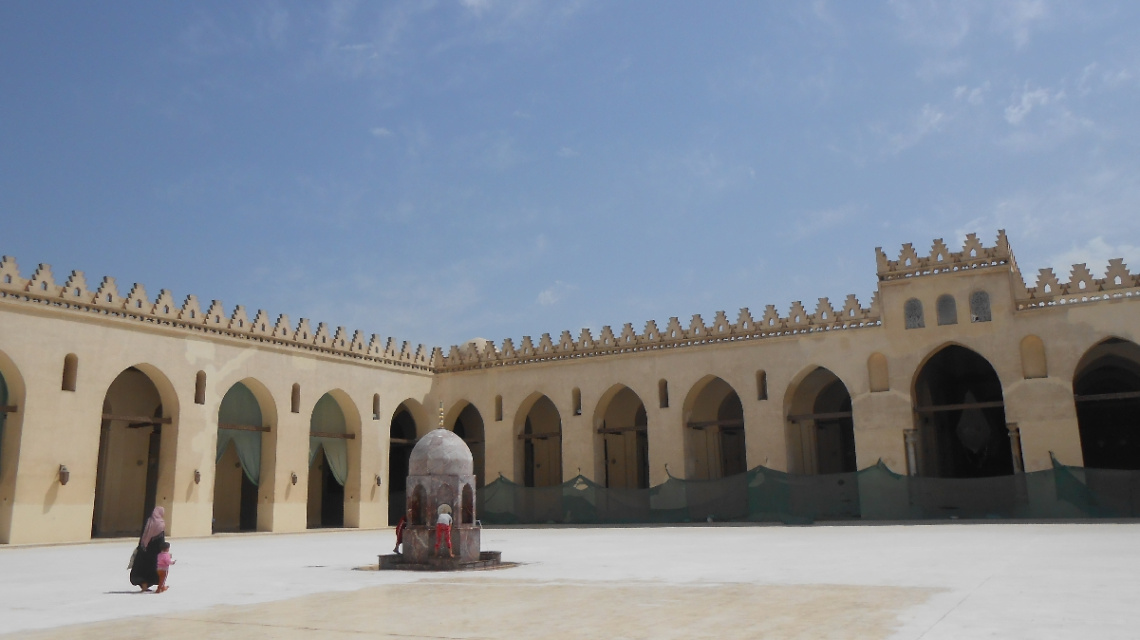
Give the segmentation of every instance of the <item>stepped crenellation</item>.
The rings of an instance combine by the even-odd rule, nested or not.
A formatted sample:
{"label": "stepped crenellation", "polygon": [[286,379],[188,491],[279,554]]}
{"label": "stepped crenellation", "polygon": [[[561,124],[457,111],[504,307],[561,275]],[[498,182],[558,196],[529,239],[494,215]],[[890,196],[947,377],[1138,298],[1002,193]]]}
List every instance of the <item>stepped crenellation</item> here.
{"label": "stepped crenellation", "polygon": [[[114,278],[105,276],[93,292],[82,271],[72,271],[62,286],[57,284],[50,265],[40,264],[28,280],[23,278],[14,259],[4,256],[0,262],[0,297],[85,312],[331,354],[371,363],[440,372],[598,356],[870,327],[883,324],[877,290],[865,308],[852,293],[838,310],[827,298],[819,298],[812,312],[797,300],[782,316],[774,305],[767,305],[758,319],[745,307],[731,319],[725,311],[717,311],[709,322],[697,313],[685,325],[675,316],[662,326],[650,319],[639,332],[628,322],[616,333],[608,324],[596,335],[584,328],[576,336],[565,330],[556,339],[546,332],[536,341],[526,335],[517,343],[508,337],[498,347],[492,342],[478,339],[445,351],[388,338],[383,342],[379,336],[318,323],[314,329],[304,317],[295,326],[284,313],[274,318],[260,309],[251,318],[240,304],[228,313],[222,303],[214,299],[205,309],[196,296],[190,294],[180,303],[165,289],[152,299],[141,284],[134,284],[124,297]],[[880,247],[875,249],[879,282],[1000,267],[1010,273],[1016,311],[1022,311],[1124,298],[1140,298],[1140,274],[1132,274],[1121,258],[1110,259],[1104,278],[1095,278],[1085,264],[1073,265],[1067,282],[1061,282],[1052,269],[1041,269],[1033,287],[1026,286],[1003,229],[993,246],[987,247],[973,233],[968,234],[960,251],[953,251],[940,239],[935,240],[928,255],[919,255],[911,243],[904,244],[897,260],[890,260]]]}
{"label": "stepped crenellation", "polygon": [[993,247],[985,247],[975,233],[968,234],[961,251],[951,251],[941,238],[934,240],[929,254],[924,256],[918,254],[911,243],[904,244],[897,260],[890,260],[880,246],[876,248],[877,274],[880,281],[890,281],[905,278],[989,267],[996,267],[1016,264],[1004,230],[999,230],[997,240]]}
{"label": "stepped crenellation", "polygon": [[596,339],[589,328],[582,329],[576,341],[570,331],[563,331],[556,342],[549,333],[543,333],[536,345],[531,336],[524,336],[517,347],[511,338],[506,338],[498,350],[492,342],[469,342],[462,346],[452,346],[446,355],[438,348],[432,353],[432,368],[438,371],[456,371],[488,367],[636,352],[733,341],[768,338],[881,325],[877,298],[873,298],[870,305],[864,308],[853,293],[846,298],[842,309],[836,310],[828,298],[819,298],[814,311],[809,313],[799,300],[792,304],[786,316],[781,316],[774,305],[768,305],[760,319],[756,320],[748,308],[742,308],[732,321],[724,311],[716,312],[711,322],[706,322],[700,314],[693,315],[687,326],[682,325],[678,317],[671,317],[663,330],[651,319],[639,334],[631,323],[626,323],[618,334],[610,326],[603,326]]}
{"label": "stepped crenellation", "polygon": [[287,315],[281,313],[274,322],[266,311],[258,309],[252,320],[240,304],[228,315],[221,301],[213,300],[204,312],[197,296],[188,295],[180,305],[169,290],[162,289],[152,301],[142,284],[134,284],[126,296],[122,296],[114,277],[104,277],[96,291],[91,291],[82,271],[72,271],[63,285],[58,285],[49,264],[40,264],[29,279],[23,279],[15,259],[5,255],[0,261],[0,298],[16,299],[67,309],[209,333],[352,358],[365,362],[424,370],[429,370],[428,350],[423,344],[416,346],[390,338],[384,341],[374,333],[365,343],[365,334],[359,330],[351,334],[342,326],[332,331],[326,323],[319,323],[314,331],[307,319],[301,319],[294,328]]}

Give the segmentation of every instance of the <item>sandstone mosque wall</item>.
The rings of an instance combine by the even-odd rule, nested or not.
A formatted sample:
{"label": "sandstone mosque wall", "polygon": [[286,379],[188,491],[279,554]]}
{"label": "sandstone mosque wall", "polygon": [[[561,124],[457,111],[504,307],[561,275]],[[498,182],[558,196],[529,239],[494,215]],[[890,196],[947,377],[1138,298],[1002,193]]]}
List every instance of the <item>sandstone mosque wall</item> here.
{"label": "sandstone mosque wall", "polygon": [[[0,370],[7,390],[0,446],[0,543],[76,541],[90,538],[100,521],[135,518],[115,512],[117,477],[143,479],[152,466],[151,500],[166,507],[172,536],[207,535],[218,528],[214,478],[228,478],[215,463],[222,399],[239,382],[256,397],[262,424],[222,427],[257,431],[261,440],[260,480],[255,489],[257,531],[297,531],[313,525],[318,478],[312,477],[314,442],[344,442],[348,473],[343,486],[342,526],[371,528],[387,525],[390,502],[402,499],[392,474],[412,438],[396,435],[396,417],[413,422],[415,436],[461,424],[475,455],[480,484],[501,476],[522,483],[549,484],[582,474],[613,486],[655,485],[669,477],[716,477],[744,464],[802,473],[826,472],[836,463],[825,440],[833,423],[848,421],[858,468],[881,461],[900,473],[930,474],[938,463],[918,381],[927,364],[949,347],[980,356],[1000,381],[1000,400],[972,403],[987,412],[1000,405],[1020,470],[1046,469],[1051,452],[1067,464],[1083,463],[1073,379],[1093,353],[1128,359],[1140,337],[1140,278],[1115,258],[1102,278],[1075,264],[1064,282],[1046,268],[1027,287],[1003,231],[991,247],[971,235],[958,251],[937,240],[925,256],[906,244],[895,261],[876,249],[878,288],[866,307],[852,295],[839,306],[821,298],[811,310],[797,302],[783,316],[771,305],[757,318],[749,311],[658,323],[561,335],[432,349],[290,319],[211,303],[205,310],[193,295],[178,304],[168,290],[151,300],[139,284],[122,296],[111,277],[92,290],[78,271],[59,283],[46,264],[24,279],[12,258],[0,261]],[[321,431],[318,406],[327,395],[344,418],[334,434]],[[139,505],[145,495],[121,499]]]}

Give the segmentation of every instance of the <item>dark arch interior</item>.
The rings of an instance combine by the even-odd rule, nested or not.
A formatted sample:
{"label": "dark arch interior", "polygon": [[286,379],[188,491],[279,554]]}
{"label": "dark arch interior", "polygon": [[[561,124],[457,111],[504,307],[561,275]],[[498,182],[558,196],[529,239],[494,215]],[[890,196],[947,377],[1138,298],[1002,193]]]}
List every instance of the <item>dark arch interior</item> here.
{"label": "dark arch interior", "polygon": [[416,436],[416,423],[410,412],[401,404],[393,417],[390,427],[389,480],[389,523],[396,523],[404,513],[406,498],[406,486],[410,456],[415,444]]}
{"label": "dark arch interior", "polygon": [[927,361],[916,380],[915,398],[922,451],[920,469],[922,475],[952,478],[970,478],[1009,475],[1013,473],[1012,449],[1005,420],[1001,382],[992,366],[980,355],[964,347],[953,345],[941,350]]}
{"label": "dark arch interior", "polygon": [[[542,396],[536,401],[527,414],[523,430],[523,484],[528,487],[543,486],[554,486],[561,483],[561,420],[556,406],[548,397]],[[532,435],[543,436],[538,438],[526,437]]]}
{"label": "dark arch interior", "polygon": [[744,473],[747,469],[744,423],[742,403],[735,391],[731,391],[721,402],[717,411],[717,421],[721,424],[720,433],[721,468],[724,477]]}
{"label": "dark arch interior", "polygon": [[473,471],[476,478],[476,486],[480,487],[484,485],[485,480],[484,425],[481,415],[474,405],[467,404],[456,419],[453,430],[468,446],[471,452],[473,461]]}
{"label": "dark arch interior", "polygon": [[1085,467],[1107,469],[1140,470],[1140,360],[1136,359],[1140,350],[1135,344],[1117,340],[1098,345],[1098,354],[1082,368],[1074,380],[1074,390],[1083,456]]}
{"label": "dark arch interior", "polygon": [[829,414],[846,413],[846,417],[822,417],[816,420],[817,456],[818,474],[857,472],[857,462],[853,420],[851,416],[852,402],[846,386],[837,378],[820,391],[816,398],[812,409],[814,414],[825,416]]}

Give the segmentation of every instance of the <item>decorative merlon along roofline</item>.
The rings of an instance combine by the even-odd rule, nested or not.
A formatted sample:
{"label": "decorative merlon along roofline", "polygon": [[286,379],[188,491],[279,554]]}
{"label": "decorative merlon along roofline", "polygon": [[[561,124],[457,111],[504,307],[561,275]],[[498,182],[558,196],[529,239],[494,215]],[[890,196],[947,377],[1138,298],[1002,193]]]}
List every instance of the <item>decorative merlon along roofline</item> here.
{"label": "decorative merlon along roofline", "polygon": [[1125,298],[1140,298],[1140,274],[1131,274],[1121,258],[1110,259],[1104,278],[1094,278],[1084,263],[1072,265],[1068,283],[1061,283],[1051,268],[1039,270],[1036,286],[1030,288],[1026,286],[1004,230],[999,230],[995,245],[985,248],[974,233],[968,234],[961,252],[951,252],[940,238],[935,240],[928,256],[918,256],[911,243],[904,244],[897,260],[889,260],[880,247],[876,247],[877,272],[880,282],[984,268],[1004,268],[1015,276],[1012,280],[1013,296],[1018,310],[1024,310]]}
{"label": "decorative merlon along roofline", "polygon": [[214,299],[204,313],[197,298],[190,294],[179,306],[170,291],[163,289],[152,303],[142,284],[134,284],[126,296],[121,295],[113,277],[104,277],[96,292],[89,289],[83,271],[73,271],[63,285],[56,284],[50,265],[40,264],[30,279],[23,278],[14,259],[5,255],[0,262],[0,300],[26,302],[183,330],[223,336],[347,358],[373,364],[430,371],[427,348],[421,344],[414,348],[406,341],[399,344],[392,337],[383,342],[377,334],[371,335],[366,345],[364,333],[358,330],[350,336],[345,328],[339,326],[331,336],[327,325],[321,322],[314,331],[304,317],[294,329],[286,315],[279,315],[275,321],[264,310],[258,310],[251,321],[243,306],[238,305],[228,316],[222,303]]}
{"label": "decorative merlon along roofline", "polygon": [[1016,272],[1016,263],[1004,230],[999,230],[995,246],[987,248],[979,241],[975,233],[968,234],[962,250],[958,252],[951,252],[941,239],[934,240],[929,256],[919,256],[910,242],[903,245],[898,260],[889,260],[881,247],[876,247],[877,271],[879,281],[889,281],[913,277],[960,271],[972,269],[1010,265]]}
{"label": "decorative merlon along roofline", "polygon": [[447,356],[438,347],[432,354],[432,367],[439,372],[446,372],[646,351],[867,327],[882,324],[877,299],[873,297],[869,308],[862,308],[855,294],[847,295],[843,308],[837,312],[827,298],[819,298],[814,313],[809,314],[800,301],[793,303],[787,316],[781,318],[774,305],[768,305],[759,321],[753,318],[748,308],[741,308],[735,322],[730,322],[724,311],[717,311],[711,325],[707,325],[700,314],[693,315],[687,328],[682,326],[677,317],[671,317],[664,330],[659,329],[654,320],[647,322],[641,335],[636,333],[631,323],[626,323],[619,335],[615,335],[610,326],[604,326],[596,340],[589,329],[583,328],[575,341],[569,331],[563,331],[557,344],[547,332],[534,345],[530,336],[524,336],[518,348],[508,337],[499,349],[490,341],[470,341],[461,346],[452,346]]}
{"label": "decorative merlon along roofline", "polygon": [[[868,308],[862,308],[855,295],[848,295],[844,306],[838,314],[826,298],[820,298],[814,313],[808,314],[800,302],[794,302],[787,316],[781,318],[773,305],[768,305],[760,322],[755,321],[747,308],[741,309],[735,323],[730,323],[724,311],[718,311],[711,325],[706,325],[700,315],[694,315],[687,329],[674,316],[662,332],[651,319],[641,334],[636,333],[631,323],[625,324],[620,335],[615,336],[610,326],[604,326],[598,339],[594,339],[589,329],[583,329],[576,341],[569,331],[563,331],[557,344],[547,332],[534,344],[530,336],[524,336],[518,348],[509,337],[498,348],[491,341],[473,340],[459,346],[452,346],[446,355],[437,347],[431,355],[431,367],[438,373],[645,351],[876,326],[883,324],[877,291]],[[987,268],[1001,268],[1015,276],[1011,280],[1017,311],[1126,298],[1140,300],[1140,274],[1130,274],[1122,259],[1111,259],[1105,278],[1093,279],[1085,264],[1074,264],[1069,283],[1060,284],[1051,269],[1041,269],[1036,287],[1026,288],[1004,230],[1000,230],[994,247],[985,247],[974,233],[968,234],[961,251],[952,253],[940,238],[935,240],[928,256],[919,256],[911,243],[904,244],[897,260],[889,260],[880,247],[876,248],[879,282]]]}

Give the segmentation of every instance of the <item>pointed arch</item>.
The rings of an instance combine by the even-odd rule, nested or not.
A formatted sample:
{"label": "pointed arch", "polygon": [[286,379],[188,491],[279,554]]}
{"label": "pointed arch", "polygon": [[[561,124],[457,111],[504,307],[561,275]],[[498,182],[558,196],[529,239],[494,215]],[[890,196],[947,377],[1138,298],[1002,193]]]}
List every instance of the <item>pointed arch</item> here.
{"label": "pointed arch", "polygon": [[274,399],[266,386],[254,378],[246,378],[232,384],[223,397],[218,410],[218,437],[216,449],[213,500],[213,522],[215,531],[265,531],[271,528],[272,479],[274,475],[277,414]]}
{"label": "pointed arch", "polygon": [[858,470],[851,398],[847,385],[832,371],[822,366],[810,366],[794,377],[785,394],[784,409],[786,419],[785,432],[789,472],[811,474],[846,473]]}
{"label": "pointed arch", "polygon": [[[121,371],[110,384],[104,396],[97,464],[92,529],[92,536],[136,535],[146,518],[155,506],[164,506],[168,520],[175,518],[171,497],[174,493],[174,462],[177,458],[177,420],[179,405],[176,392],[168,377],[155,366],[147,363],[138,363]],[[138,466],[134,461],[146,461]]]}
{"label": "pointed arch", "polygon": [[516,435],[515,458],[516,481],[521,480],[520,484],[530,487],[553,486],[562,483],[562,422],[560,413],[553,401],[544,393],[534,392],[524,399],[515,418],[514,431]]}
{"label": "pointed arch", "polygon": [[1122,338],[1110,337],[1099,342],[1087,350],[1076,366],[1073,378],[1073,390],[1084,463],[1084,467],[1110,469],[1140,470],[1140,403],[1140,344]]}
{"label": "pointed arch", "polygon": [[710,374],[703,377],[694,384],[687,394],[683,405],[685,453],[685,478],[690,479],[714,479],[741,473],[747,471],[746,446],[742,403],[736,390],[723,379]]}
{"label": "pointed arch", "polygon": [[410,456],[419,436],[420,424],[409,404],[410,400],[404,400],[393,412],[390,423],[389,432],[388,473],[388,515],[390,523],[397,522],[403,513],[407,497],[407,480]]}
{"label": "pointed arch", "polygon": [[931,352],[917,369],[912,382],[912,395],[918,439],[918,474],[935,477],[964,478],[1009,475],[1014,472],[1014,453],[1005,420],[1003,385],[996,371],[986,358],[969,348],[955,343],[948,343]]}
{"label": "pointed arch", "polygon": [[646,407],[641,397],[629,387],[621,384],[615,384],[602,394],[593,414],[593,436],[595,456],[595,479],[608,488],[626,488],[649,489],[649,451]]}
{"label": "pointed arch", "polygon": [[309,445],[309,470],[307,504],[307,520],[309,528],[324,527],[353,527],[359,525],[360,465],[360,439],[361,419],[359,411],[349,395],[341,389],[333,389],[323,394],[314,405],[310,414]]}
{"label": "pointed arch", "polygon": [[[13,361],[4,352],[0,350],[0,496],[12,496],[19,466],[25,386],[23,377]],[[0,543],[6,544],[11,541],[12,510],[14,499],[0,500]]]}
{"label": "pointed arch", "polygon": [[485,484],[485,427],[482,415],[474,404],[466,400],[461,400],[453,404],[446,421],[447,428],[460,436],[467,445],[472,454],[474,473],[476,477],[476,485],[481,488]]}

